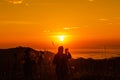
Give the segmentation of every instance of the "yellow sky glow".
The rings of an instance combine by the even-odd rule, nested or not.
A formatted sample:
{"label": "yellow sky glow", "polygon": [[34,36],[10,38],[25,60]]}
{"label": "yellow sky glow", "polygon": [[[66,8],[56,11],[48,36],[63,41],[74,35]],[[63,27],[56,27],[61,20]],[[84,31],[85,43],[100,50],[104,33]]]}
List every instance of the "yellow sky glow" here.
{"label": "yellow sky glow", "polygon": [[[116,41],[120,41],[120,9],[119,11],[120,5],[120,0],[1,0],[0,5],[0,38],[1,36],[0,43],[0,48],[4,48],[22,45],[25,46],[30,46],[36,48],[48,47],[51,48],[52,41],[56,42],[56,44],[59,44],[59,42],[63,42],[65,46],[72,47],[77,47],[86,45],[95,44],[95,45],[99,43],[110,42],[106,44],[108,44],[113,41],[115,41],[110,45],[115,45],[116,47]],[[58,37],[56,38],[52,36],[54,36],[59,36],[59,39]],[[98,45],[99,46],[102,44]]]}

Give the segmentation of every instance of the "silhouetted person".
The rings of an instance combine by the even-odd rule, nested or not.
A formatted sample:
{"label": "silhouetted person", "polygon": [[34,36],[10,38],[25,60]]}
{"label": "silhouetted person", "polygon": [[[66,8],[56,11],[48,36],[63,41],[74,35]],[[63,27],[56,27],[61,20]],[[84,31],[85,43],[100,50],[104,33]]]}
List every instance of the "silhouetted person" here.
{"label": "silhouetted person", "polygon": [[24,74],[25,80],[32,80],[33,76],[32,75],[32,61],[30,55],[30,53],[31,49],[27,49],[25,52],[24,59]]}
{"label": "silhouetted person", "polygon": [[59,80],[67,80],[68,70],[68,65],[67,61],[68,63],[68,59],[66,55],[66,54],[63,53],[64,49],[63,46],[61,46],[58,48],[58,52],[55,56],[53,60],[53,64],[57,65],[56,66],[56,70],[57,78]]}
{"label": "silhouetted person", "polygon": [[65,55],[67,56],[67,60],[68,70],[68,76],[69,80],[71,80],[73,74],[72,73],[71,65],[70,61],[72,57],[70,53],[68,48],[66,48],[65,51]]}
{"label": "silhouetted person", "polygon": [[68,59],[71,59],[72,57],[70,53],[68,48],[66,48],[65,51],[65,53]]}

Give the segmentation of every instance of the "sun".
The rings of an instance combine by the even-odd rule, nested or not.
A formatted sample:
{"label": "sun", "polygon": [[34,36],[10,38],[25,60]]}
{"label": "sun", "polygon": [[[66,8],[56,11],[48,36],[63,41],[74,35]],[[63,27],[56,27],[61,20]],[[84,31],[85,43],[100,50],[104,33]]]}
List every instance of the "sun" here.
{"label": "sun", "polygon": [[52,37],[52,43],[58,45],[65,45],[67,42],[67,37],[68,39],[67,35],[63,34],[65,35],[61,34],[60,35],[58,34],[53,36]]}
{"label": "sun", "polygon": [[59,35],[58,38],[60,42],[63,42],[65,38],[65,36],[63,35]]}

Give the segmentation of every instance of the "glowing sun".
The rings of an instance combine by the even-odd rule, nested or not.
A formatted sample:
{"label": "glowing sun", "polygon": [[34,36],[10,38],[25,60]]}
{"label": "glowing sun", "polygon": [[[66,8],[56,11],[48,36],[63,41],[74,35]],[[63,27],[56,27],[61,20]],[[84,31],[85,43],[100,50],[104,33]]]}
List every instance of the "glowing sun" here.
{"label": "glowing sun", "polygon": [[63,42],[65,38],[65,36],[63,35],[59,35],[58,38],[60,42]]}

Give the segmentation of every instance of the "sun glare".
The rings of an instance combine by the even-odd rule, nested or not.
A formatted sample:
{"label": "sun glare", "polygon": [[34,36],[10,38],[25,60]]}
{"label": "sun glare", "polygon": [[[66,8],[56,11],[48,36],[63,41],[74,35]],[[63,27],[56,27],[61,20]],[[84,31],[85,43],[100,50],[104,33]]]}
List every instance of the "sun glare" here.
{"label": "sun glare", "polygon": [[63,42],[65,38],[65,36],[61,35],[59,36],[58,37],[60,42]]}

